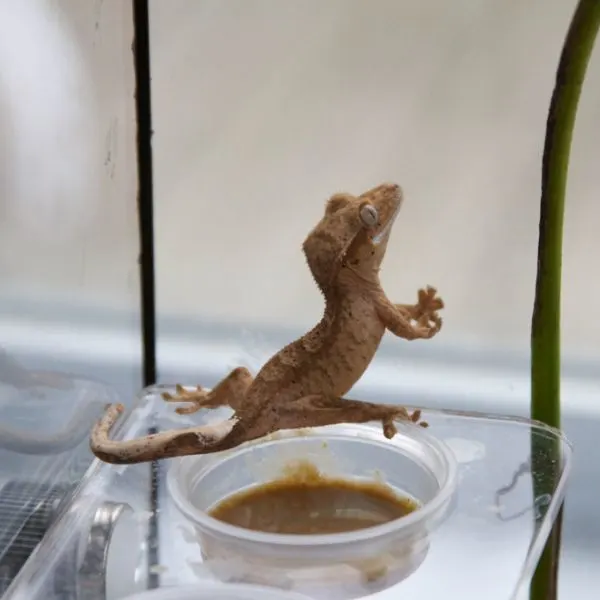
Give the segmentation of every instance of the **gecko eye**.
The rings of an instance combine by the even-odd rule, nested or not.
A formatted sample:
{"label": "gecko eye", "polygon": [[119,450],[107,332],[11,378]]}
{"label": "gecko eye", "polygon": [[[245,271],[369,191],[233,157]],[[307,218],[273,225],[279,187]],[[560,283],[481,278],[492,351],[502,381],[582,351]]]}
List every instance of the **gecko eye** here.
{"label": "gecko eye", "polygon": [[365,204],[360,208],[359,215],[362,222],[366,227],[373,227],[377,224],[379,219],[378,212],[376,208],[369,204]]}

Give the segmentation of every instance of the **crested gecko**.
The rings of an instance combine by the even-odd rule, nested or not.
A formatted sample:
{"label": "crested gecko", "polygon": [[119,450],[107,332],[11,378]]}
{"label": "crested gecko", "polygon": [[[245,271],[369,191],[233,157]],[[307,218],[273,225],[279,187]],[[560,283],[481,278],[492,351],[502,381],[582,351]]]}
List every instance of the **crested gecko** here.
{"label": "crested gecko", "polygon": [[390,301],[381,286],[379,274],[392,228],[403,201],[402,189],[397,184],[382,184],[358,196],[345,193],[334,194],[327,202],[323,216],[304,241],[303,251],[311,273],[325,300],[324,315],[318,324],[304,335],[283,348],[267,361],[254,378],[245,367],[237,367],[212,389],[187,390],[177,385],[175,396],[164,392],[163,400],[188,404],[175,409],[180,414],[188,414],[203,408],[230,407],[235,411],[230,418],[219,423],[157,433],[133,440],[115,441],[110,439],[110,432],[124,408],[121,404],[110,405],[92,430],[89,447],[101,461],[116,464],[137,463],[172,457],[223,451],[280,430],[323,426],[343,423],[382,422],[384,434],[389,439],[396,433],[394,419],[420,423],[420,410],[410,414],[404,407],[345,399],[345,395],[365,372],[374,356],[386,331],[406,340],[430,339],[441,330],[442,320],[438,313],[445,305],[432,286],[419,290],[417,304],[396,304]]}

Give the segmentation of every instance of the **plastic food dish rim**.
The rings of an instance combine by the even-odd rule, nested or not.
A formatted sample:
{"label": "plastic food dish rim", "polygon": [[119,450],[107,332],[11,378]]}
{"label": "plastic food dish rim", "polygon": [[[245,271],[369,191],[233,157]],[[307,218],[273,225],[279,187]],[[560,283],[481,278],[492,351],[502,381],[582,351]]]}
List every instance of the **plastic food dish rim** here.
{"label": "plastic food dish rim", "polygon": [[[204,532],[216,535],[226,535],[239,541],[288,547],[306,547],[327,546],[368,541],[406,530],[427,520],[449,502],[457,486],[457,464],[452,450],[444,443],[414,426],[410,426],[412,430],[403,434],[401,428],[393,439],[381,441],[370,436],[351,435],[341,432],[337,434],[328,427],[313,428],[308,436],[323,437],[359,437],[366,442],[400,445],[394,440],[402,434],[406,438],[418,439],[429,451],[433,450],[441,464],[444,476],[439,489],[432,499],[409,514],[389,522],[359,530],[341,533],[308,535],[296,534],[279,534],[258,532],[228,524],[212,517],[206,512],[197,508],[181,494],[178,479],[183,460],[197,458],[197,456],[182,457],[176,460],[169,470],[167,477],[167,487],[171,497],[177,507],[185,517]],[[283,443],[289,440],[302,439],[290,432],[280,432],[286,436],[274,440],[258,441],[242,446],[228,454],[228,458],[237,453],[245,453],[258,446],[262,448]],[[374,431],[372,425],[353,427],[362,429],[361,434]]]}

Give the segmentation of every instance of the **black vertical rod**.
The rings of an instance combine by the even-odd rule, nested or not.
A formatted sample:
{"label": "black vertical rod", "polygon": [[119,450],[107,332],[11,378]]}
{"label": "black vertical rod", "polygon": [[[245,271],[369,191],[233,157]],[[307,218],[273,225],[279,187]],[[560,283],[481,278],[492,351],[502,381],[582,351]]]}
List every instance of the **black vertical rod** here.
{"label": "black vertical rod", "polygon": [[[143,387],[155,384],[157,379],[156,348],[156,313],[155,290],[154,253],[153,189],[151,82],[150,36],[148,0],[133,0],[133,22],[134,30],[133,49],[135,76],[135,93],[137,124],[138,207],[139,214],[141,303],[142,346],[143,360]],[[147,565],[148,569],[148,587],[152,589],[160,586],[160,577],[151,567],[160,563],[158,514],[159,510],[160,466],[156,460],[150,464],[150,478],[149,501],[151,516],[148,525]],[[156,428],[151,428],[148,433],[156,433]]]}
{"label": "black vertical rod", "polygon": [[139,258],[141,285],[141,304],[143,367],[143,386],[155,384],[157,377],[156,352],[156,338],[154,246],[153,199],[152,131],[149,16],[148,0],[133,0],[134,36],[133,47],[135,74],[135,92],[137,123],[138,202],[140,239],[140,254]]}

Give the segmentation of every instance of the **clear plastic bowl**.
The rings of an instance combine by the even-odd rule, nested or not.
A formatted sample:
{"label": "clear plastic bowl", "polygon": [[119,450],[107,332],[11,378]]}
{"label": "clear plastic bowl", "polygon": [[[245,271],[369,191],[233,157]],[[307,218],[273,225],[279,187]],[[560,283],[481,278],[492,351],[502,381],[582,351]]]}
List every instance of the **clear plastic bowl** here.
{"label": "clear plastic bowl", "polygon": [[[176,460],[169,471],[167,485],[174,503],[194,528],[203,560],[214,575],[221,580],[253,583],[297,591],[316,598],[339,599],[360,597],[392,586],[413,573],[425,559],[430,543],[430,535],[449,511],[457,484],[457,466],[451,450],[424,430],[413,425],[401,425],[397,435],[390,441],[383,437],[380,425],[340,425],[310,430],[283,432],[221,454],[185,457]],[[384,524],[352,532],[321,535],[294,535],[257,532],[224,523],[208,515],[214,506],[229,496],[278,478],[289,464],[299,460],[310,461],[325,475],[360,481],[383,481],[399,494],[411,497],[419,503],[419,508],[406,516]]]}

